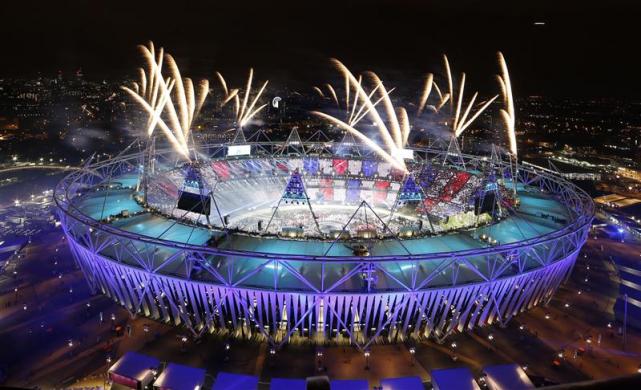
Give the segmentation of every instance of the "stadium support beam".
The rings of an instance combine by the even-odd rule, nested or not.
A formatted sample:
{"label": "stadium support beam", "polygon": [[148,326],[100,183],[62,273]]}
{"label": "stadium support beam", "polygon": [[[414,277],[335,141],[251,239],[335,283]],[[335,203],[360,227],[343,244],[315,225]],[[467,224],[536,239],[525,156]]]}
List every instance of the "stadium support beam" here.
{"label": "stadium support beam", "polygon": [[143,174],[142,178],[143,196],[143,205],[147,207],[148,201],[148,188],[149,182],[150,170],[153,170],[152,161],[153,157],[155,154],[155,142],[156,138],[155,136],[147,140],[147,145],[145,149],[143,165]]}
{"label": "stadium support beam", "polygon": [[323,143],[326,142],[331,142],[330,138],[321,130],[319,129],[310,136],[305,142],[306,143],[319,142]]}
{"label": "stadium support beam", "polygon": [[263,142],[268,142],[268,143],[272,142],[272,141],[266,133],[264,129],[260,128],[262,129],[259,129],[248,137],[246,140],[248,142],[258,143]]}
{"label": "stadium support beam", "polygon": [[[358,213],[362,208],[367,213],[368,208],[374,217],[383,225],[383,230],[388,232],[401,246],[407,253],[407,254],[411,255],[411,253],[402,242],[399,238],[380,217],[369,204],[369,203],[363,199],[359,205],[342,228],[340,232],[327,249],[322,256],[327,256],[335,244],[340,240],[343,233],[347,232],[347,228],[353,219]],[[367,221],[367,214],[364,215]]]}
{"label": "stadium support beam", "polygon": [[363,156],[354,137],[350,132],[345,132],[344,136],[338,145],[336,151],[337,154],[342,155],[348,155]]}
{"label": "stadium support beam", "polygon": [[280,154],[284,154],[289,153],[290,149],[304,156],[306,155],[305,147],[303,143],[299,134],[296,126],[294,126],[291,131],[288,137],[282,147]]}
{"label": "stadium support beam", "polygon": [[234,136],[231,143],[233,145],[243,145],[247,143],[247,140],[244,134],[242,127],[238,127]]}
{"label": "stadium support beam", "polygon": [[449,160],[457,167],[461,167],[462,169],[466,169],[465,165],[465,161],[462,156],[462,152],[459,145],[458,140],[455,136],[451,136],[444,158],[443,165]]}
{"label": "stadium support beam", "polygon": [[301,203],[307,205],[314,222],[316,228],[320,236],[324,236],[320,228],[317,217],[312,208],[309,196],[307,194],[302,176],[296,169],[292,174],[284,189],[283,194],[279,200],[276,207],[273,212],[268,223],[263,231],[268,232],[273,220],[283,201],[288,202],[293,202],[297,204]]}
{"label": "stadium support beam", "polygon": [[[388,225],[390,224],[394,214],[398,207],[405,202],[419,202],[420,207],[425,207],[423,203],[426,198],[424,190],[420,184],[415,181],[413,173],[406,173],[403,182],[398,192],[393,206],[388,219]],[[427,219],[432,233],[435,233],[435,229],[428,214]]]}

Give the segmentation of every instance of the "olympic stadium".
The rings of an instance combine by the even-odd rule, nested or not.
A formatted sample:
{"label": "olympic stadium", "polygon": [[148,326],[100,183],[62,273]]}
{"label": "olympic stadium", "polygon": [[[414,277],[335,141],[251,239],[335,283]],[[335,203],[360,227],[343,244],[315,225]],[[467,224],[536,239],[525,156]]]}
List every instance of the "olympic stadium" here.
{"label": "olympic stadium", "polygon": [[302,141],[294,130],[287,141],[242,142],[200,145],[191,163],[177,157],[174,148],[148,148],[138,153],[127,150],[111,160],[89,164],[65,178],[56,188],[54,197],[67,241],[93,292],[105,294],[134,314],[185,327],[195,334],[218,333],[233,337],[263,339],[278,347],[288,342],[351,343],[364,350],[372,343],[397,342],[411,337],[444,340],[448,335],[495,323],[505,324],[517,314],[548,301],[572,269],[579,250],[586,240],[594,211],[590,197],[565,179],[518,165],[497,150],[485,155],[470,155],[444,147],[407,147],[405,159],[408,170],[400,171],[366,145],[355,141]]}

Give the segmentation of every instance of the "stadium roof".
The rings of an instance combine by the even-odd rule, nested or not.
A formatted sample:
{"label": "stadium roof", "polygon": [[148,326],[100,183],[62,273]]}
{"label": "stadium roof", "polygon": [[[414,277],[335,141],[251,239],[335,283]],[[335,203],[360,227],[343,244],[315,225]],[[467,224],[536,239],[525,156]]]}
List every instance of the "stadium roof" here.
{"label": "stadium roof", "polygon": [[[560,229],[563,225],[550,220],[536,217],[542,213],[560,218],[567,218],[567,213],[562,204],[554,200],[523,192],[520,196],[520,214],[512,216],[492,225],[476,229],[477,234],[489,234],[503,244],[529,239]],[[163,216],[148,213],[113,222],[113,226],[126,231],[151,237],[157,237],[161,235],[163,239],[178,242],[199,245],[204,245],[211,236],[209,229],[177,223]],[[406,255],[404,247],[414,254],[444,252],[480,248],[484,244],[472,238],[468,232],[459,232],[451,234],[403,241],[403,247],[395,240],[377,241],[369,253],[373,256]],[[223,249],[235,249],[240,248],[244,250],[276,254],[302,254],[312,256],[323,256],[332,243],[313,241],[279,240],[243,235],[231,235],[217,246]],[[85,196],[77,206],[85,214],[96,219],[119,213],[123,208],[132,213],[143,211],[133,199],[130,193],[111,192],[105,202],[105,193],[97,193],[92,196]],[[351,250],[339,245],[334,245],[326,256],[352,256]]]}
{"label": "stadium roof", "polygon": [[341,380],[331,380],[330,385],[331,390],[369,390],[369,385],[367,380],[361,379],[345,379]]}
{"label": "stadium roof", "polygon": [[133,352],[127,352],[115,363],[110,367],[109,372],[114,374],[133,379],[140,382],[144,381],[147,376],[151,374],[151,369],[157,369],[161,366],[159,360],[153,357]]}
{"label": "stadium roof", "polygon": [[270,390],[305,390],[307,387],[305,379],[300,379],[278,378],[272,378],[270,385]]}
{"label": "stadium roof", "polygon": [[217,376],[213,386],[212,390],[252,390],[257,389],[258,383],[258,377],[256,376],[236,374],[224,372],[220,372]]}
{"label": "stadium roof", "polygon": [[432,379],[432,384],[435,390],[480,390],[480,388],[475,381],[472,373],[468,367],[461,367],[460,368],[438,369],[430,372]]}
{"label": "stadium roof", "polygon": [[410,376],[409,377],[387,378],[381,380],[381,385],[383,390],[423,390],[424,388],[423,384],[419,376]]}
{"label": "stadium roof", "polygon": [[533,389],[534,385],[530,380],[523,369],[517,364],[505,364],[503,365],[488,366],[483,368],[483,372],[485,373],[488,386],[491,390],[518,390]]}
{"label": "stadium roof", "polygon": [[204,369],[187,366],[174,363],[169,363],[153,384],[154,388],[159,388],[175,390],[193,390],[202,387],[204,382],[206,373]]}

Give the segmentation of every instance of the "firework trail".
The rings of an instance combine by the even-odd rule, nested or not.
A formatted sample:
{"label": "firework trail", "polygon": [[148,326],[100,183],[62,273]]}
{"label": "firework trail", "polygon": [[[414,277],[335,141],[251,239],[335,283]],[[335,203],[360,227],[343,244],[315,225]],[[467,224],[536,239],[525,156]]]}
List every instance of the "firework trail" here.
{"label": "firework trail", "polygon": [[[220,102],[220,106],[221,108],[227,105],[231,101],[235,100],[239,92],[239,89],[229,89],[226,81],[223,76],[220,72],[214,72],[224,93],[223,99]],[[237,116],[239,111],[239,107],[235,109],[235,115]]]}
{"label": "firework trail", "polygon": [[229,90],[227,86],[227,84],[223,76],[220,72],[215,72],[215,73],[224,92],[225,96],[225,97],[229,96]]}
{"label": "firework trail", "polygon": [[[313,114],[339,127],[355,136],[373,149],[377,154],[397,168],[407,171],[406,165],[401,152],[407,146],[411,129],[411,125],[407,111],[404,107],[395,108],[390,95],[394,88],[387,90],[381,79],[374,72],[365,72],[369,83],[372,87],[369,92],[366,91],[361,78],[356,78],[348,68],[335,58],[332,62],[343,76],[345,81],[345,109],[348,114],[346,120],[314,110]],[[448,57],[443,55],[449,93],[444,93],[435,82],[432,72],[426,75],[418,104],[417,117],[421,115],[427,106],[437,114],[445,104],[449,103],[452,135],[458,137],[497,99],[497,95],[477,105],[478,93],[474,93],[470,99],[466,101],[465,95],[466,75],[462,72],[458,86],[454,82]],[[378,131],[383,146],[378,144],[356,127],[365,116],[369,118]],[[433,89],[438,96],[438,102],[433,105],[427,104]],[[328,84],[328,89],[336,103],[340,106],[338,96],[333,88]],[[384,115],[379,112],[377,106],[381,103],[384,109]],[[317,87],[313,87],[323,97],[322,91]]]}
{"label": "firework trail", "polygon": [[432,90],[434,84],[433,79],[433,74],[429,73],[426,77],[423,90],[420,99],[418,109],[417,116],[420,116],[423,111],[425,107],[430,94]]}
{"label": "firework trail", "polygon": [[269,104],[264,104],[256,108],[256,104],[261,97],[269,81],[264,82],[258,92],[252,99],[251,97],[253,93],[252,89],[254,74],[254,70],[250,68],[244,91],[242,94],[240,88],[229,88],[225,79],[220,72],[214,72],[224,93],[223,98],[220,103],[220,107],[224,107],[229,103],[233,101],[234,107],[234,116],[239,127],[243,127]]}
{"label": "firework trail", "polygon": [[499,65],[501,69],[501,75],[497,76],[500,86],[506,108],[500,110],[500,114],[505,124],[508,134],[510,152],[515,156],[517,156],[517,149],[515,129],[515,110],[511,84],[506,61],[502,53],[498,52],[497,54]]}
{"label": "firework trail", "polygon": [[466,74],[462,72],[458,86],[458,91],[453,80],[451,68],[448,57],[444,54],[444,66],[448,83],[449,93],[443,94],[437,84],[433,83],[435,89],[441,100],[435,108],[435,112],[439,112],[444,105],[449,102],[450,110],[452,134],[457,138],[491,105],[498,96],[495,96],[483,104],[472,115],[472,110],[478,95],[476,91],[467,103],[464,103],[465,96]]}
{"label": "firework trail", "polygon": [[374,82],[380,88],[383,99],[383,103],[386,113],[386,115],[390,124],[392,137],[395,144],[397,148],[403,148],[401,132],[400,125],[392,102],[387,91],[384,86],[382,81],[375,73],[371,72],[366,72],[369,76]]}
{"label": "firework trail", "polygon": [[234,97],[236,105],[236,113],[237,115],[236,120],[239,126],[243,127],[256,115],[265,108],[269,104],[264,104],[256,108],[254,108],[256,104],[261,97],[269,81],[264,82],[259,90],[255,95],[248,108],[247,105],[252,92],[253,74],[254,73],[253,68],[250,68],[249,75],[246,84],[242,105],[239,105],[240,102],[237,94],[235,98]]}
{"label": "firework trail", "polygon": [[[195,89],[192,79],[187,78],[183,79],[176,63],[172,56],[168,54],[163,55],[162,47],[156,57],[154,44],[149,42],[149,46],[140,46],[148,66],[147,70],[140,72],[140,86],[137,90],[125,86],[120,87],[126,92],[148,113],[148,122],[147,135],[151,136],[156,128],[160,128],[174,149],[185,159],[190,160],[190,153],[189,142],[192,125],[203,105],[209,91],[209,84],[207,80],[200,81]],[[163,57],[171,75],[166,79],[162,73]]]}
{"label": "firework trail", "polygon": [[321,98],[325,98],[325,95],[324,94],[320,88],[316,86],[314,86],[313,89],[318,93]]}
{"label": "firework trail", "polygon": [[336,92],[332,86],[328,83],[326,84],[325,84],[337,106],[341,106],[340,105]]}
{"label": "firework trail", "polygon": [[448,82],[450,101],[450,111],[454,110],[453,109],[454,93],[454,89],[452,75],[449,62],[447,55],[443,55],[445,69]]}
{"label": "firework trail", "polygon": [[[404,141],[409,134],[409,123],[405,110],[397,111],[401,117],[400,122],[389,96],[391,91],[387,91],[379,77],[371,72],[366,73],[375,86],[368,94],[363,87],[361,78],[356,78],[346,66],[336,59],[331,60],[347,81],[348,90],[353,90],[354,94],[350,104],[346,104],[346,109],[351,112],[347,122],[322,112],[315,111],[312,113],[347,131],[373,149],[376,153],[395,167],[403,171],[407,171],[405,163],[399,152],[405,145]],[[381,147],[354,126],[365,116],[369,117],[376,126],[385,146]],[[376,107],[381,101],[384,105],[389,126],[385,122]],[[372,101],[373,96],[379,94],[377,100]],[[356,105],[359,105],[358,111]]]}
{"label": "firework trail", "polygon": [[399,161],[370,138],[348,124],[330,115],[316,111],[312,111],[312,114],[316,115],[328,121],[349,132],[375,151],[381,157],[395,167],[403,171],[407,171],[406,167],[403,161]]}

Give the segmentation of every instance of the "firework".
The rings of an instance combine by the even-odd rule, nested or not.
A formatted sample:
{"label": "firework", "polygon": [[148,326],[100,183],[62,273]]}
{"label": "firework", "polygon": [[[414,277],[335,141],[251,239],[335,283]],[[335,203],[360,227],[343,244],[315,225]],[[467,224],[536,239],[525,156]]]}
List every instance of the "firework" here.
{"label": "firework", "polygon": [[[352,134],[369,146],[384,159],[400,169],[407,171],[401,151],[407,146],[411,129],[411,125],[407,111],[404,107],[395,108],[390,96],[393,89],[387,90],[382,80],[373,71],[365,73],[372,87],[368,93],[364,87],[360,75],[357,79],[348,68],[335,58],[331,60],[343,76],[345,83],[345,109],[347,116],[346,120],[316,111],[312,113]],[[428,106],[436,114],[449,102],[452,136],[458,137],[497,99],[497,95],[477,105],[478,93],[474,93],[470,99],[466,101],[465,95],[466,75],[462,72],[459,84],[455,85],[450,64],[448,58],[444,54],[443,58],[449,93],[443,93],[435,81],[432,72],[426,75],[419,101],[416,116],[420,116]],[[356,127],[364,117],[368,117],[377,128],[383,147],[377,144]],[[327,88],[337,105],[341,106],[335,89],[327,83]],[[427,104],[433,89],[438,96],[438,101],[433,105]],[[384,116],[379,112],[377,108],[380,102],[384,108]],[[319,87],[313,87],[321,97],[325,97]]]}
{"label": "firework", "polygon": [[332,84],[326,84],[326,86],[330,93],[337,106],[341,106],[340,105],[336,92],[332,86],[330,85]]}
{"label": "firework", "polygon": [[497,76],[503,97],[505,108],[500,110],[500,114],[505,124],[508,134],[510,152],[515,156],[517,155],[517,149],[515,129],[515,110],[510,77],[505,59],[502,53],[498,52],[497,54],[499,65],[501,69],[501,75]]}
{"label": "firework", "polygon": [[315,86],[313,88],[318,94],[321,98],[325,98],[325,96],[321,89],[319,87]]}
{"label": "firework", "polygon": [[425,83],[419,103],[417,115],[421,115],[426,105],[429,96],[432,90],[434,83],[433,78],[433,74],[429,73],[426,77]]}
{"label": "firework", "polygon": [[[149,43],[149,47],[140,46],[148,66],[147,72],[141,70],[139,88],[121,87],[148,113],[148,122],[147,135],[151,136],[156,128],[159,127],[174,149],[185,159],[190,160],[189,140],[193,122],[200,111],[209,91],[209,84],[207,80],[200,81],[196,89],[192,80],[188,78],[183,79],[176,63],[172,56],[168,54],[163,55],[162,47],[156,57],[153,43]],[[171,76],[166,79],[162,73],[162,63],[164,57]]]}
{"label": "firework", "polygon": [[447,55],[443,55],[445,69],[448,82],[450,101],[450,110],[452,111],[453,107],[454,95],[454,89],[452,75],[450,66],[449,61]]}
{"label": "firework", "polygon": [[448,57],[444,54],[444,66],[448,83],[449,93],[443,94],[436,83],[433,84],[441,100],[434,110],[437,112],[449,101],[452,131],[453,135],[457,138],[491,105],[498,96],[493,97],[481,105],[475,113],[470,116],[478,95],[477,91],[465,105],[464,101],[465,97],[466,74],[462,72],[456,94],[454,93],[457,89],[453,80],[451,68]]}
{"label": "firework", "polygon": [[[378,76],[372,72],[366,73],[374,85],[370,93],[366,92],[362,84],[362,78],[356,78],[349,69],[336,59],[331,60],[346,80],[346,90],[353,90],[353,99],[347,100],[350,92],[346,92],[346,111],[350,112],[347,122],[333,116],[317,111],[312,113],[351,133],[371,148],[384,159],[400,170],[407,171],[405,163],[398,152],[405,147],[408,138],[410,126],[406,111],[402,109],[396,110],[390,98],[391,90],[387,90]],[[385,147],[380,146],[355,127],[365,116],[369,117],[376,126],[384,143]],[[388,124],[386,124],[376,106],[382,102],[384,106]],[[378,94],[375,101],[371,100]]]}
{"label": "firework", "polygon": [[218,71],[216,74],[225,93],[225,98],[222,100],[221,107],[233,100],[234,102],[234,111],[237,123],[239,127],[244,127],[248,123],[269,104],[264,104],[257,107],[256,106],[268,84],[268,80],[264,82],[256,94],[251,99],[254,74],[253,68],[250,68],[241,103],[240,89],[228,89],[226,82],[222,75]]}
{"label": "firework", "polygon": [[407,171],[406,167],[403,161],[400,161],[387,151],[380,147],[378,144],[358,130],[346,123],[330,115],[316,111],[312,111],[312,113],[347,131],[359,139],[392,165],[400,170]]}

